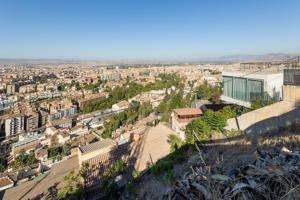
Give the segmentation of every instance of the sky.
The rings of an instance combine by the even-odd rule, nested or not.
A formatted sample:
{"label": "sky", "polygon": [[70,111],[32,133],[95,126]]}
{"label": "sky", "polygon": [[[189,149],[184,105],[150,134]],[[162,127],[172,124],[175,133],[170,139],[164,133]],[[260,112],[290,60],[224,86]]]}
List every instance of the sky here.
{"label": "sky", "polygon": [[71,59],[154,59],[158,60],[171,59],[196,59],[229,55],[280,53],[289,53],[296,54],[300,53],[300,0],[294,0],[96,0],[0,0],[0,58],[50,58]]}

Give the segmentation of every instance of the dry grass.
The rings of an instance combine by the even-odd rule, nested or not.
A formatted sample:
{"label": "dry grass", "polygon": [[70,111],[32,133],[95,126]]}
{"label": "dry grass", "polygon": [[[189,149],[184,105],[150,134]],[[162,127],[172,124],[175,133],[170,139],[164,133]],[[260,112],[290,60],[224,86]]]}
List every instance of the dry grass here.
{"label": "dry grass", "polygon": [[[300,153],[296,150],[300,149],[300,136],[296,133],[287,133],[269,136],[260,137],[256,142],[246,137],[241,137],[234,140],[229,140],[214,142],[199,148],[199,154],[190,160],[192,168],[189,174],[185,176],[173,186],[172,190],[165,195],[163,199],[241,199],[245,200],[256,199],[300,199]],[[291,149],[296,152],[291,152],[287,149]]]}
{"label": "dry grass", "polygon": [[[150,174],[146,174],[135,186],[135,194],[131,196],[134,199],[160,199],[165,193],[164,199],[264,199],[294,199],[300,199],[299,193],[300,191],[299,185],[300,170],[294,170],[294,166],[300,167],[300,155],[299,162],[295,163],[279,159],[281,155],[280,150],[284,147],[293,151],[300,149],[300,135],[296,132],[284,132],[286,133],[261,137],[254,141],[242,135],[236,133],[228,135],[229,139],[222,135],[214,135],[213,141],[199,147],[200,151],[189,155],[187,162],[174,166],[173,172],[177,180],[176,184],[171,186],[162,182],[160,178],[155,177]],[[263,155],[272,155],[269,157],[262,159]],[[257,187],[252,186],[255,183]],[[245,171],[248,167],[250,169]]]}

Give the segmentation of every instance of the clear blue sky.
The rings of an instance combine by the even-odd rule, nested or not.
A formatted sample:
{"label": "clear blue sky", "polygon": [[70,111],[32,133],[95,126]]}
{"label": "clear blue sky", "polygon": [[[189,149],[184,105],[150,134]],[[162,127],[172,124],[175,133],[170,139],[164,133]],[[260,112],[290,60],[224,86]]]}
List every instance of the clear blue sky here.
{"label": "clear blue sky", "polygon": [[182,0],[85,0],[5,0],[0,0],[0,58],[68,58],[91,59],[190,59],[237,54],[259,54],[280,52],[285,53],[300,53],[300,0]]}

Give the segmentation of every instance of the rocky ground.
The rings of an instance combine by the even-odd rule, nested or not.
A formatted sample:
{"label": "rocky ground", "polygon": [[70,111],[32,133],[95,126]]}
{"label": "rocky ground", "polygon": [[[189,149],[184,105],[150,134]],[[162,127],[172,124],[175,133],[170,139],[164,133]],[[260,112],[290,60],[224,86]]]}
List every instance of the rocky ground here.
{"label": "rocky ground", "polygon": [[[287,131],[280,134],[262,136],[258,138],[250,138],[241,134],[231,134],[226,137],[220,134],[214,135],[213,139],[205,144],[199,144],[194,150],[190,150],[185,153],[186,160],[180,164],[176,164],[172,170],[172,179],[167,172],[155,177],[149,172],[142,176],[130,187],[130,192],[126,188],[122,195],[123,199],[229,199],[270,199],[272,198],[297,199],[299,193],[298,188],[300,178],[300,174],[295,172],[300,166],[300,155],[297,150],[300,150],[300,131]],[[270,194],[272,190],[281,191]],[[252,171],[244,171],[250,167]]]}

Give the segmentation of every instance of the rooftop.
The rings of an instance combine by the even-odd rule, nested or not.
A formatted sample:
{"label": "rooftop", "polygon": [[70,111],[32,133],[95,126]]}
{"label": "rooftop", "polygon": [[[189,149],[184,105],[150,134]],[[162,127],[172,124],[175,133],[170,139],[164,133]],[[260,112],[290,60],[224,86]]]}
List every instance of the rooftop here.
{"label": "rooftop", "polygon": [[202,113],[202,111],[198,108],[177,108],[179,109],[174,109],[174,112],[178,115],[201,115]]}
{"label": "rooftop", "polygon": [[241,70],[237,71],[223,71],[222,74],[223,76],[230,75],[234,75],[247,76],[251,76],[252,74],[257,75],[255,74],[260,75],[272,75],[283,74],[283,71],[268,71],[254,70],[248,71]]}
{"label": "rooftop", "polygon": [[12,144],[12,148],[14,148],[28,144],[32,142],[34,142],[39,141],[39,137],[41,136],[37,135],[33,135],[35,136],[26,137],[24,140],[20,141],[17,142]]}
{"label": "rooftop", "polygon": [[101,149],[116,145],[116,142],[114,140],[110,139],[104,139],[104,140],[93,143],[85,146],[79,147],[80,151],[84,154],[88,153]]}
{"label": "rooftop", "polygon": [[118,107],[125,107],[129,105],[128,101],[124,100],[119,102],[116,104]]}

